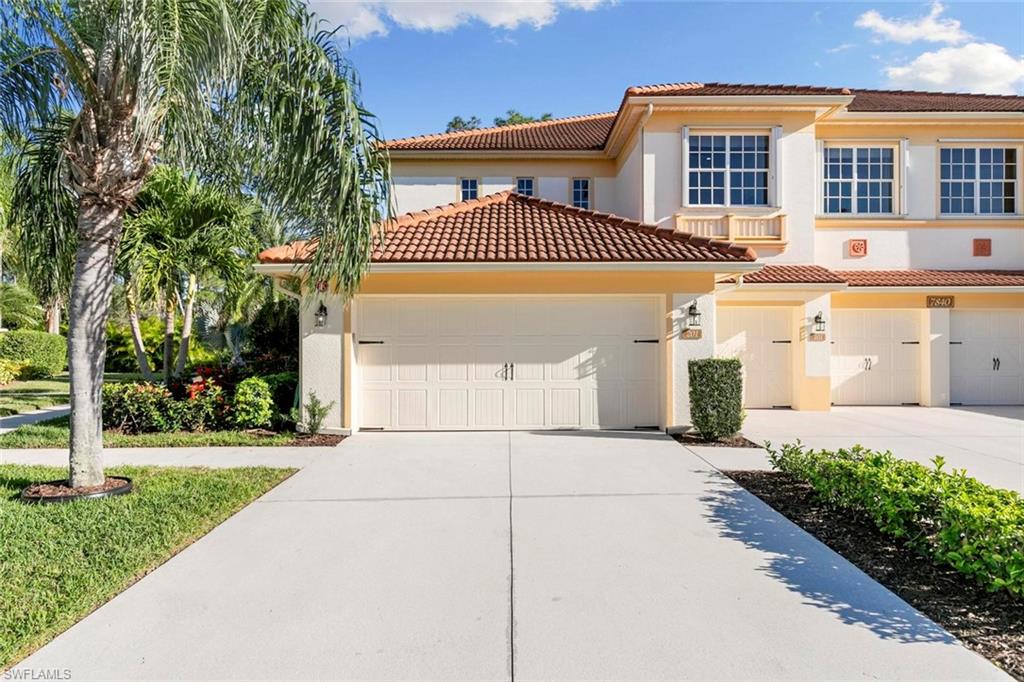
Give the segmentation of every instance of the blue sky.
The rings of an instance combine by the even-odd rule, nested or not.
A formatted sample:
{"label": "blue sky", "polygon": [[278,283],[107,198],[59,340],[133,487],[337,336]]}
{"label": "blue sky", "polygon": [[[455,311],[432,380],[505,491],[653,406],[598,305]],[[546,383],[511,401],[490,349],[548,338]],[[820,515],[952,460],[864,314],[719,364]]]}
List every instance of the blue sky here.
{"label": "blue sky", "polygon": [[410,2],[399,0],[334,1],[313,0],[312,9],[333,24],[344,23],[353,37],[349,55],[363,79],[365,104],[380,117],[387,138],[441,131],[452,115],[479,116],[485,124],[511,107],[532,115],[550,111],[556,117],[615,110],[627,85],[683,81],[786,83],[865,87],[889,87],[1024,94],[1024,3],[720,3],[575,0]]}

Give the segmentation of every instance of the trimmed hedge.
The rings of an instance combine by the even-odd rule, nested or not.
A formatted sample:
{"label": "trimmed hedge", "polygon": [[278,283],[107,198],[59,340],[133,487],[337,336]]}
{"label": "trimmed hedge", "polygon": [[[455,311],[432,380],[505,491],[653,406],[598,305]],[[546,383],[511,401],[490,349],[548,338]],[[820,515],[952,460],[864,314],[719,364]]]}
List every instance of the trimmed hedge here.
{"label": "trimmed hedge", "polygon": [[31,330],[15,330],[0,335],[0,359],[23,364],[22,378],[45,378],[62,372],[67,366],[67,339],[61,335]]}
{"label": "trimmed hedge", "polygon": [[186,431],[203,431],[216,429],[225,423],[226,411],[223,391],[220,387],[211,385],[185,399],[176,399],[166,387],[160,385],[147,383],[104,384],[102,410],[104,426],[128,434]]}
{"label": "trimmed hedge", "polygon": [[899,539],[923,554],[951,566],[993,591],[1004,590],[1017,597],[1024,597],[1024,498],[1012,491],[994,488],[966,475],[964,470],[943,471],[944,459],[936,456],[934,468],[897,458],[890,452],[877,452],[856,446],[848,450],[831,451],[806,449],[799,442],[785,445],[778,452],[768,445],[769,458],[774,468],[809,483],[823,501],[838,508],[858,511],[867,515],[881,532]]}
{"label": "trimmed hedge", "polygon": [[692,424],[702,438],[709,441],[732,436],[739,432],[745,416],[742,407],[742,366],[740,360],[733,358],[706,358],[692,360],[688,363],[691,418]]}

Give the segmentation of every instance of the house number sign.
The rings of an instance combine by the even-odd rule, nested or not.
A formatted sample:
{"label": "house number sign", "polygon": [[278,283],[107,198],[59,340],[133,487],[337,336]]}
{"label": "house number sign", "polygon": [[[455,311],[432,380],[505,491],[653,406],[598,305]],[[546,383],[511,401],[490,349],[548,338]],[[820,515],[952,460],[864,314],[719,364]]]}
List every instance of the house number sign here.
{"label": "house number sign", "polygon": [[702,338],[702,330],[699,328],[689,328],[683,330],[680,335],[680,338],[684,340],[696,340]]}
{"label": "house number sign", "polygon": [[955,300],[953,296],[926,296],[926,304],[927,308],[954,308]]}

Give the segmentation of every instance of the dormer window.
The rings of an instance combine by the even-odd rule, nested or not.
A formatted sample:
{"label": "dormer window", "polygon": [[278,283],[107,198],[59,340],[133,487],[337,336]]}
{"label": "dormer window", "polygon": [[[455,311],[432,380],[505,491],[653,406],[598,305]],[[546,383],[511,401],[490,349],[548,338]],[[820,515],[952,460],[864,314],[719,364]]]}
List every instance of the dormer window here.
{"label": "dormer window", "polygon": [[535,178],[531,177],[516,177],[516,192],[521,195],[531,197],[535,195]]}
{"label": "dormer window", "polygon": [[472,200],[478,198],[478,179],[474,178],[460,178],[460,197],[462,201]]}

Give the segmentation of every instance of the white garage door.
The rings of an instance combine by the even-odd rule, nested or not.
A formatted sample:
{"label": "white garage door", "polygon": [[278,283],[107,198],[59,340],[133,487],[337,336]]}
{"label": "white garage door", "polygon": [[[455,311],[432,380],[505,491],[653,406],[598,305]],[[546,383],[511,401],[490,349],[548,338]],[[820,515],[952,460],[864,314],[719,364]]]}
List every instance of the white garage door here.
{"label": "white garage door", "polygon": [[950,363],[951,402],[959,404],[1024,404],[1024,311],[952,311],[951,316]]}
{"label": "white garage door", "polygon": [[789,309],[764,307],[756,308],[724,307],[717,308],[716,339],[716,355],[720,357],[737,357],[742,361],[744,377],[744,406],[751,408],[764,408],[790,406],[792,401],[791,392],[792,379],[791,370],[791,317]]}
{"label": "white garage door", "polygon": [[362,297],[357,300],[356,339],[358,395],[356,414],[360,427],[411,430],[605,428],[628,428],[658,426],[661,392],[659,311],[656,298],[455,297],[382,298]]}
{"label": "white garage door", "polygon": [[914,310],[833,310],[833,342],[831,355],[832,401],[838,405],[887,405],[914,404],[919,402],[919,323],[920,313]]}

